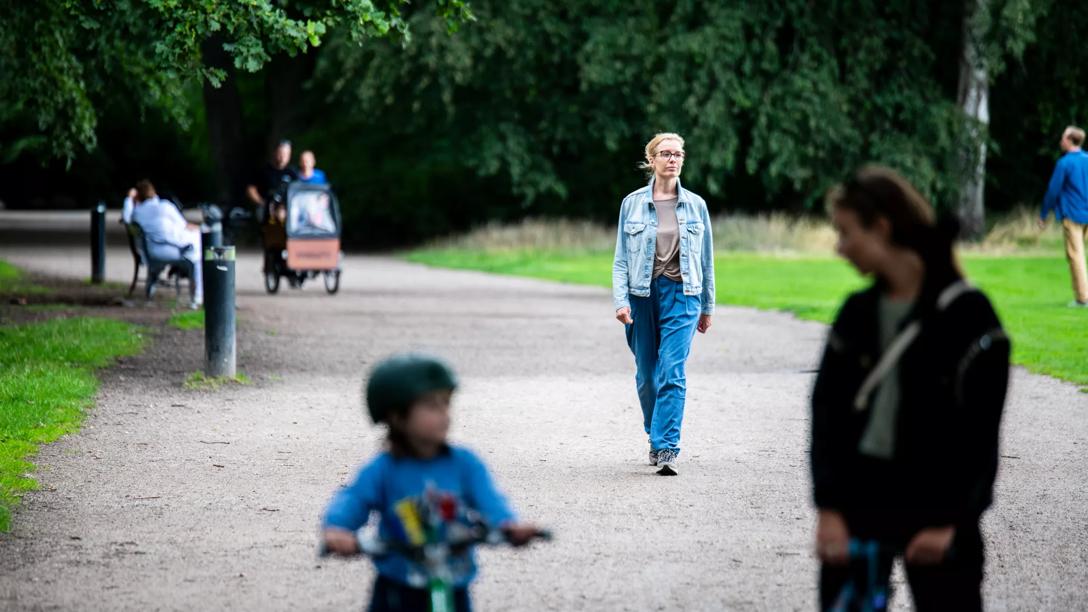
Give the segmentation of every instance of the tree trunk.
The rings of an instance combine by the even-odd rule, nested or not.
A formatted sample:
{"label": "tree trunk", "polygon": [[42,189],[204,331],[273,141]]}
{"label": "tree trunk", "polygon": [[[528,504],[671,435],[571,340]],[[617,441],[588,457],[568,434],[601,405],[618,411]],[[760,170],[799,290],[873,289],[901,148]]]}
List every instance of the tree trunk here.
{"label": "tree trunk", "polygon": [[[267,105],[266,147],[269,151],[278,140],[296,138],[299,129],[303,98],[303,88],[313,74],[315,63],[316,49],[309,52],[300,54],[293,57],[281,54],[272,58],[263,71],[265,87],[265,98]],[[295,147],[293,165],[303,148]]]}
{"label": "tree trunk", "polygon": [[963,41],[960,59],[960,73],[958,93],[958,103],[967,116],[970,139],[964,151],[959,206],[958,211],[962,225],[962,235],[965,239],[980,240],[985,232],[985,207],[984,203],[985,167],[987,148],[986,143],[989,121],[989,93],[988,72],[981,50],[981,33],[974,25],[974,15],[986,8],[987,0],[967,0],[963,21]]}
{"label": "tree trunk", "polygon": [[226,72],[227,78],[218,88],[205,81],[203,85],[203,96],[211,155],[215,173],[217,202],[226,208],[241,203],[247,177],[245,164],[246,154],[242,130],[242,113],[240,96],[236,86],[235,72],[232,59],[223,48],[223,39],[219,36],[214,36],[202,42],[202,54],[205,65],[222,69]]}

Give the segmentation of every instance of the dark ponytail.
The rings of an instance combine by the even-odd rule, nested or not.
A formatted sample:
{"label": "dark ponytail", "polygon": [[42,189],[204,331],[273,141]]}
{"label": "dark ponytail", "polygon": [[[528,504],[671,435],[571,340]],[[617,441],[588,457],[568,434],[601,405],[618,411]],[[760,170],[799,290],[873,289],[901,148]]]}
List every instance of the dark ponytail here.
{"label": "dark ponytail", "polygon": [[964,275],[955,254],[954,246],[961,228],[960,220],[953,214],[945,213],[939,216],[934,226],[929,230],[928,235],[918,251],[924,263],[925,274],[918,302],[925,309],[920,312],[924,315],[932,312],[942,291],[951,284],[962,279]]}

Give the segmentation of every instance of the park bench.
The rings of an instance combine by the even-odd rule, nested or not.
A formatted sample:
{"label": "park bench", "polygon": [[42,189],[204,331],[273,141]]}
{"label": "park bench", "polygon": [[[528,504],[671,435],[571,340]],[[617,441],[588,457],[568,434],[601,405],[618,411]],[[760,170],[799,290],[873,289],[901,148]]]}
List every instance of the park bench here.
{"label": "park bench", "polygon": [[180,279],[184,276],[192,279],[191,262],[183,258],[164,260],[154,259],[149,256],[150,251],[147,237],[137,222],[126,224],[129,245],[134,259],[134,274],[128,292],[128,297],[132,295],[138,282],[140,267],[146,267],[145,284],[145,298],[150,301],[164,271],[168,280],[173,277],[177,298],[181,297],[181,290]]}

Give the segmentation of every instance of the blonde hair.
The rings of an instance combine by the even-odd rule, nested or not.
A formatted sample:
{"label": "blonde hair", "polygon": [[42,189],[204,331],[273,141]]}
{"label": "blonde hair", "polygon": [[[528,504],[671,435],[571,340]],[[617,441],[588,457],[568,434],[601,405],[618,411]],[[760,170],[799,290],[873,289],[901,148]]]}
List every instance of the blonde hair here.
{"label": "blonde hair", "polygon": [[645,146],[645,160],[639,164],[639,168],[645,170],[650,174],[653,170],[653,165],[652,161],[657,151],[657,147],[665,140],[678,140],[682,148],[685,141],[679,134],[666,132],[664,133],[657,133]]}
{"label": "blonde hair", "polygon": [[1064,133],[1068,135],[1070,141],[1073,145],[1078,147],[1083,144],[1086,136],[1085,130],[1073,125],[1065,127]]}

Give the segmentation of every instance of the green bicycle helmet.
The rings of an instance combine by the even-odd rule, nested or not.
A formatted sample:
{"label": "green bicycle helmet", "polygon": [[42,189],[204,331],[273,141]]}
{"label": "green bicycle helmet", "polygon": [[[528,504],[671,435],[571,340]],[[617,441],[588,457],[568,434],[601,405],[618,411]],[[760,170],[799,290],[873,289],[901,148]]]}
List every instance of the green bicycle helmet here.
{"label": "green bicycle helmet", "polygon": [[402,413],[424,394],[439,390],[454,390],[458,384],[456,376],[451,368],[443,361],[437,358],[420,354],[402,354],[390,357],[380,362],[372,369],[365,390],[365,400],[369,414],[375,424],[385,422],[390,414]]}

